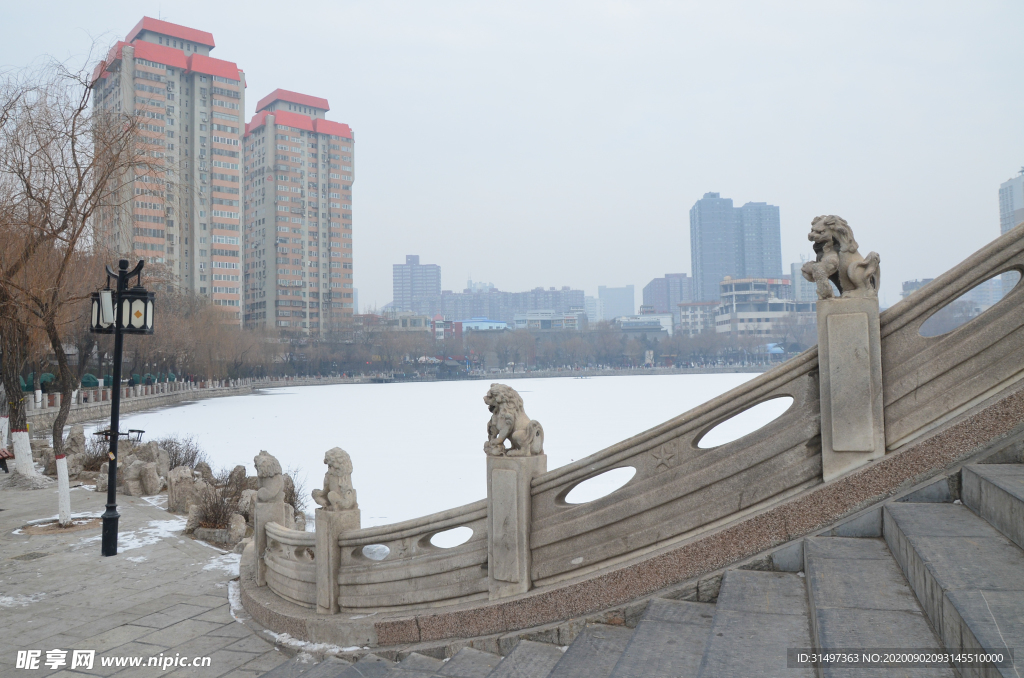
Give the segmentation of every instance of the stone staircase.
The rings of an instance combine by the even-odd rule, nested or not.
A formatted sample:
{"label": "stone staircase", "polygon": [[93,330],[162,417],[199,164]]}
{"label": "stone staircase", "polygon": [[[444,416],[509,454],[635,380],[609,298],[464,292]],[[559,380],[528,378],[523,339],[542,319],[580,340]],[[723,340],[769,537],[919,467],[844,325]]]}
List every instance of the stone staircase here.
{"label": "stone staircase", "polygon": [[881,536],[877,527],[848,536],[813,536],[802,540],[802,571],[788,572],[735,569],[725,571],[715,604],[653,598],[633,628],[600,624],[587,625],[567,648],[521,639],[504,658],[466,646],[445,661],[412,652],[396,663],[369,653],[352,663],[334,657],[315,665],[293,660],[264,675],[268,678],[443,678],[609,678],[674,677],[721,678],[844,676],[1024,677],[1024,657],[1017,661],[1021,668],[982,668],[952,665],[944,668],[787,668],[787,648],[859,648],[946,649],[950,651],[1024,651],[1024,464],[977,464],[964,466],[959,474],[962,504],[949,493],[919,492],[881,506]]}

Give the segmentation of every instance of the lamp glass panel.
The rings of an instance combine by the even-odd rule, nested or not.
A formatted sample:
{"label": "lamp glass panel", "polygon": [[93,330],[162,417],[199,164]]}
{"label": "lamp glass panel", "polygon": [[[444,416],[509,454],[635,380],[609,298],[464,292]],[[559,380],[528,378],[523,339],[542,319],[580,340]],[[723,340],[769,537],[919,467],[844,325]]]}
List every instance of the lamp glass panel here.
{"label": "lamp glass panel", "polygon": [[111,290],[102,290],[99,294],[101,311],[100,316],[100,323],[105,326],[114,323],[114,314],[113,295]]}

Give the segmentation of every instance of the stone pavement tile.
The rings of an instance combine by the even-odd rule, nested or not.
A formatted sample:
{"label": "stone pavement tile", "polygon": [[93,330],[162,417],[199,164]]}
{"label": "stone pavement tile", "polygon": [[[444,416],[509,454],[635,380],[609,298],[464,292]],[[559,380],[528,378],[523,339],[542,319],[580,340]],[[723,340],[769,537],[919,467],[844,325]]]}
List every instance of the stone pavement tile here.
{"label": "stone pavement tile", "polygon": [[192,618],[205,612],[209,611],[209,608],[195,605],[188,605],[179,603],[163,610],[140,618],[134,621],[133,624],[141,626],[146,626],[162,629],[181,621]]}
{"label": "stone pavement tile", "polygon": [[167,595],[156,597],[151,595],[144,601],[125,609],[121,610],[123,613],[145,615],[161,611],[169,607],[179,604],[179,600],[171,598],[171,596]]}
{"label": "stone pavement tile", "polygon": [[103,676],[110,676],[127,668],[138,670],[139,667],[113,666],[102,667],[101,657],[127,657],[131,658],[142,657],[142,665],[145,666],[150,657],[158,656],[162,654],[167,654],[168,650],[162,647],[133,641],[111,649],[102,653],[98,653],[91,674]]}
{"label": "stone pavement tile", "polygon": [[229,623],[235,621],[231,614],[229,605],[225,603],[219,607],[210,610],[193,618],[197,620],[221,623]]}
{"label": "stone pavement tile", "polygon": [[77,627],[71,628],[64,632],[68,635],[82,637],[82,638],[91,637],[122,625],[129,624],[143,615],[139,614],[121,613],[114,613],[87,622]]}
{"label": "stone pavement tile", "polygon": [[262,653],[273,650],[274,645],[254,635],[252,635],[236,641],[224,648],[228,650],[248,652],[263,654]]}
{"label": "stone pavement tile", "polygon": [[222,678],[257,678],[263,673],[256,671],[249,671],[238,669],[225,674]]}
{"label": "stone pavement tile", "polygon": [[210,622],[205,622],[188,619],[156,631],[148,635],[139,638],[140,642],[151,642],[170,647],[181,644],[191,639],[205,634],[218,628],[223,625]]}
{"label": "stone pavement tile", "polygon": [[226,624],[219,629],[210,632],[209,635],[214,636],[247,637],[254,634],[248,627],[239,622],[236,621],[230,624]]}
{"label": "stone pavement tile", "polygon": [[[235,638],[223,636],[203,635],[169,649],[166,653],[192,657],[209,655],[216,650],[225,649],[233,643],[238,642]],[[264,651],[270,645],[264,642],[264,646],[257,651]],[[241,651],[248,651],[243,648],[237,648]],[[253,652],[258,652],[255,650],[247,650]]]}
{"label": "stone pavement tile", "polygon": [[209,667],[190,667],[177,669],[172,675],[176,678],[214,678],[230,672],[252,660],[256,655],[249,653],[219,650],[209,655],[211,661]]}
{"label": "stone pavement tile", "polygon": [[[142,636],[154,633],[151,627],[143,627],[131,625],[122,625],[91,637],[82,639],[82,649],[95,649],[99,654],[136,640]],[[162,648],[169,647],[157,637],[147,641],[148,644]]]}
{"label": "stone pavement tile", "polygon": [[264,653],[241,667],[244,670],[254,670],[262,673],[268,671],[287,661],[290,658],[280,651],[275,649]]}

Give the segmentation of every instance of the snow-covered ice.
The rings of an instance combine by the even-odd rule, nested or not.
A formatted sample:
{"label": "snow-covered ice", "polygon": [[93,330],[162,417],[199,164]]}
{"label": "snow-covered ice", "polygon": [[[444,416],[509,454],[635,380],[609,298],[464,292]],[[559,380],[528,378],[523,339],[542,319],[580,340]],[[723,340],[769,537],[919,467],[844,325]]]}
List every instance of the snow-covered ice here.
{"label": "snow-covered ice", "polygon": [[[278,457],[285,468],[297,468],[308,492],[321,484],[324,472],[323,453],[336,445],[348,451],[354,463],[353,475],[364,526],[382,525],[412,518],[483,499],[486,493],[484,445],[489,414],[482,400],[490,381],[452,381],[446,382],[338,385],[269,389],[257,394],[210,399],[124,417],[123,427],[146,430],[145,441],[169,435],[194,436],[209,455],[213,466],[229,468],[242,463],[254,475],[253,458],[263,448]],[[681,414],[757,376],[750,373],[696,375],[650,375],[506,380],[524,396],[526,412],[544,426],[549,471],[591,454]],[[760,418],[736,423],[751,431],[781,413],[776,412],[762,411]]]}

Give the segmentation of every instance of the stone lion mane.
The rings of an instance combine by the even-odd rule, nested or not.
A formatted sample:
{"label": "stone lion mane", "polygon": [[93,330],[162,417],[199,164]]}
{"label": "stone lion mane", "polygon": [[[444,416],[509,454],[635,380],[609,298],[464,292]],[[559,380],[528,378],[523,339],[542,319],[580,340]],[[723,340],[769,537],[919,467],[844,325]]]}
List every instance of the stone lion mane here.
{"label": "stone lion mane", "polygon": [[[543,454],[543,429],[539,422],[530,419],[525,413],[522,397],[510,386],[494,383],[484,397],[484,401],[492,415],[487,426],[488,439],[483,449],[487,454],[499,456],[526,456]],[[505,448],[505,441],[509,441],[509,448]]]}

